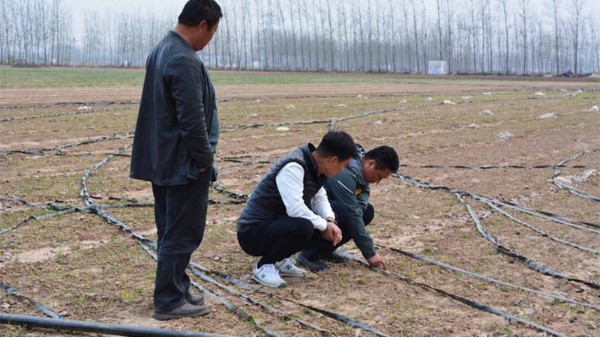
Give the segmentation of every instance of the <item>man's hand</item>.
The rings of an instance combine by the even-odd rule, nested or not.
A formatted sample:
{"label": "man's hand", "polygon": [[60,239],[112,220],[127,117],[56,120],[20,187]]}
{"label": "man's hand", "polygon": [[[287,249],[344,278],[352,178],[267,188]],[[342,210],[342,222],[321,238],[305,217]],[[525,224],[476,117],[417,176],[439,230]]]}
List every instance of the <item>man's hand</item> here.
{"label": "man's hand", "polygon": [[336,246],[342,239],[342,233],[340,229],[335,223],[331,222],[327,222],[327,228],[323,231],[321,233],[323,238],[331,242],[332,242],[333,246]]}
{"label": "man's hand", "polygon": [[375,255],[367,260],[369,264],[369,266],[379,268],[383,268],[381,269],[387,270],[387,267],[385,263],[379,255],[379,254],[376,253]]}

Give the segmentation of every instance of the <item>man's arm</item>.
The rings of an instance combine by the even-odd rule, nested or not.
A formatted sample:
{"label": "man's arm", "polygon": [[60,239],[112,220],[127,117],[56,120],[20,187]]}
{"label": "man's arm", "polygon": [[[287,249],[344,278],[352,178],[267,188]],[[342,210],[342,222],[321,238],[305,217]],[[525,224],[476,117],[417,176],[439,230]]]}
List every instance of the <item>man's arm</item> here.
{"label": "man's arm", "polygon": [[317,193],[313,198],[311,202],[311,206],[315,213],[319,215],[323,218],[328,220],[330,219],[335,220],[335,215],[332,209],[325,190],[322,186]]}
{"label": "man's arm", "polygon": [[336,245],[341,241],[342,237],[341,231],[336,224],[327,221],[310,210],[304,202],[303,197],[303,185],[304,169],[298,163],[292,162],[283,167],[276,176],[276,182],[278,190],[286,208],[287,215],[290,217],[304,218],[311,221],[315,229],[319,230],[324,238]]}
{"label": "man's arm", "polygon": [[323,218],[317,215],[312,211],[308,207],[304,202],[303,198],[304,182],[303,184],[304,170],[300,164],[292,162],[284,166],[279,172],[276,177],[276,184],[285,206],[288,217],[303,218],[310,220],[316,229],[323,231],[327,228],[327,221]]}
{"label": "man's arm", "polygon": [[189,151],[191,158],[199,164],[200,168],[210,168],[213,163],[213,153],[211,150],[206,122],[204,113],[202,80],[197,61],[188,57],[180,56],[170,60],[166,71],[165,80],[166,85],[170,90],[172,97],[175,102],[177,122],[179,129],[181,130],[182,142],[185,148]]}

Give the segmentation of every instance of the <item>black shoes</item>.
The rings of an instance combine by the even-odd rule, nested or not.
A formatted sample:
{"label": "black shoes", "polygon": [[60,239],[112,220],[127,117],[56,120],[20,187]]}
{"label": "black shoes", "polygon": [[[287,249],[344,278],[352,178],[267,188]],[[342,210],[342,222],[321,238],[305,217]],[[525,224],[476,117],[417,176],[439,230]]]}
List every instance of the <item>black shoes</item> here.
{"label": "black shoes", "polygon": [[329,265],[319,259],[314,260],[310,260],[309,258],[309,254],[305,251],[301,251],[297,256],[296,258],[296,262],[302,265],[307,268],[312,272],[316,272],[321,271],[327,269],[329,269]]}
{"label": "black shoes", "polygon": [[186,301],[192,305],[204,305],[204,296],[201,294],[193,294],[188,291],[185,295],[185,299],[188,300]]}
{"label": "black shoes", "polygon": [[152,316],[154,319],[163,321],[182,318],[187,317],[195,317],[207,315],[209,313],[209,309],[207,307],[199,305],[193,305],[187,302],[182,305],[170,311],[166,312],[154,312]]}
{"label": "black shoes", "polygon": [[346,256],[348,253],[346,250],[339,248],[338,249],[332,252],[322,255],[323,259],[334,263],[343,263],[348,261],[350,259]]}

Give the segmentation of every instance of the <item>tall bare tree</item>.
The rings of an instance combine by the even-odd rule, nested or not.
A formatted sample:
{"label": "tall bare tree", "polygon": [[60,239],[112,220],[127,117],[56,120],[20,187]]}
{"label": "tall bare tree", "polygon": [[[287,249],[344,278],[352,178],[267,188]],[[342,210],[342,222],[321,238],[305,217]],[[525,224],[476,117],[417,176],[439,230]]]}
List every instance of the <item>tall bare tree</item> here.
{"label": "tall bare tree", "polygon": [[575,74],[579,74],[579,62],[580,42],[580,38],[582,22],[582,15],[584,0],[571,0],[571,3],[569,7],[572,18],[571,19],[572,25],[571,23],[573,38],[572,42],[573,44],[573,61],[574,63],[573,70]]}

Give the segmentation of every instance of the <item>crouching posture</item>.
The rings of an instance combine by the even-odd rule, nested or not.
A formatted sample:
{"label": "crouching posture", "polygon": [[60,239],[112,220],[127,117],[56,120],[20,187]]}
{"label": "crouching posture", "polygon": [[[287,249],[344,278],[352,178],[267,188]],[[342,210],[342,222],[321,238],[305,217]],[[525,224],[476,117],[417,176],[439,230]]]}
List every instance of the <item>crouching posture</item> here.
{"label": "crouching posture", "polygon": [[239,244],[246,253],[261,257],[254,267],[252,278],[263,285],[271,287],[283,287],[287,284],[280,276],[302,277],[308,272],[297,267],[291,256],[306,246],[315,234],[332,245],[337,245],[342,239],[342,234],[335,222],[335,216],[323,187],[324,180],[341,172],[348,164],[351,158],[357,155],[356,146],[351,136],[344,132],[327,132],[316,149],[311,143],[295,149],[275,163],[254,189],[237,222],[237,236]]}
{"label": "crouching posture", "polygon": [[303,249],[297,258],[298,262],[312,271],[319,271],[329,267],[322,259],[337,262],[342,262],[348,259],[344,256],[338,255],[335,251],[338,247],[353,239],[355,243],[370,266],[387,269],[385,263],[376,251],[371,237],[365,227],[374,219],[374,208],[368,201],[370,194],[369,183],[379,183],[382,179],[387,178],[399,169],[399,159],[395,150],[388,146],[383,146],[373,149],[365,154],[363,148],[358,146],[359,156],[351,160],[347,168],[341,173],[328,179],[324,186],[331,202],[332,207],[343,235],[342,241],[336,244],[314,237],[307,247]]}

